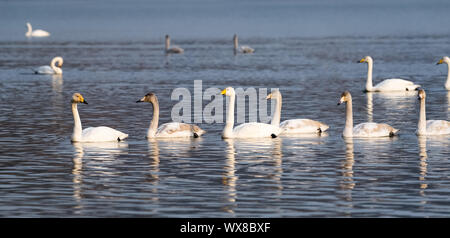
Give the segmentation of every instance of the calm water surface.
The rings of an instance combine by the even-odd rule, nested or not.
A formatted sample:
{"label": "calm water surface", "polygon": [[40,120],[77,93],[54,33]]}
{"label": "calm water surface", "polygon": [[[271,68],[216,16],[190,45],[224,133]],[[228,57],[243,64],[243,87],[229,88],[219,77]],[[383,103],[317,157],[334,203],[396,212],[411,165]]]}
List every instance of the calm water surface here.
{"label": "calm water surface", "polygon": [[[450,213],[450,136],[419,138],[414,134],[418,119],[418,100],[415,92],[397,94],[363,93],[368,66],[355,63],[367,54],[374,58],[374,81],[389,77],[407,78],[421,85],[427,90],[427,118],[450,120],[450,94],[443,88],[448,67],[434,65],[442,56],[450,53],[450,32],[439,28],[440,20],[449,18],[442,13],[447,5],[431,15],[433,7],[419,3],[399,12],[413,15],[419,24],[417,28],[406,25],[403,29],[407,34],[393,34],[403,23],[380,22],[375,35],[364,36],[366,28],[344,23],[355,21],[345,17],[349,6],[365,9],[365,4],[340,6],[308,5],[308,1],[298,4],[287,1],[274,9],[288,16],[270,20],[274,27],[301,21],[302,17],[294,14],[296,9],[337,20],[336,27],[322,22],[311,25],[318,30],[291,30],[291,26],[277,30],[278,37],[261,28],[265,18],[265,10],[245,18],[243,10],[228,14],[200,1],[189,7],[181,5],[177,10],[188,12],[160,25],[155,34],[150,31],[139,35],[137,28],[144,29],[147,23],[138,23],[141,18],[152,22],[165,17],[144,14],[142,9],[125,21],[126,14],[118,14],[116,28],[103,28],[105,19],[113,19],[123,6],[111,4],[110,11],[101,12],[89,19],[75,17],[71,25],[63,25],[54,20],[59,15],[42,16],[49,1],[41,1],[41,8],[31,12],[28,1],[8,2],[1,18],[12,22],[0,29],[13,32],[0,37],[0,217],[430,217],[448,217]],[[151,105],[134,103],[151,90],[158,95],[161,107],[160,123],[169,122],[171,109],[178,102],[170,99],[172,91],[179,87],[186,87],[193,93],[194,80],[203,80],[203,89],[232,87],[279,88],[283,95],[282,119],[307,118],[323,121],[331,127],[322,137],[281,137],[274,139],[250,140],[224,140],[219,136],[225,124],[198,124],[208,132],[202,138],[192,139],[147,141],[145,137],[152,115]],[[344,139],[340,136],[343,131],[345,107],[336,105],[343,90],[349,90],[353,97],[355,123],[370,121],[389,123],[400,130],[400,137],[379,139]],[[70,143],[73,124],[70,101],[73,92],[80,92],[90,104],[78,106],[84,128],[105,125],[127,133],[131,136],[124,143]],[[253,26],[247,35],[241,25],[240,41],[257,49],[254,55],[232,55],[232,31],[224,21],[231,18],[233,24],[239,25],[235,16],[248,19],[243,26]],[[46,64],[56,55],[64,57],[63,76],[43,76],[31,74],[31,68]],[[28,11],[41,24],[39,28],[51,31],[52,37],[45,39],[24,39],[25,23]],[[204,7],[223,14],[204,13],[217,20],[197,26],[198,38],[193,32],[191,25],[168,31],[164,28],[184,21],[198,23]],[[172,32],[180,38],[172,37],[172,42],[185,48],[185,54],[166,57],[163,53],[163,34]],[[93,9],[84,9],[71,0],[51,7],[67,12],[76,5],[80,15],[89,14]],[[373,15],[394,13],[396,9],[382,5],[364,13]],[[215,24],[225,27],[221,35],[216,28],[207,28]],[[239,9],[234,5],[216,3],[230,9]],[[71,38],[70,26],[77,32]],[[155,0],[155,5],[169,7]],[[103,9],[101,2],[93,7]],[[328,29],[333,30],[329,36],[324,33]],[[402,9],[401,1],[396,7]]]}

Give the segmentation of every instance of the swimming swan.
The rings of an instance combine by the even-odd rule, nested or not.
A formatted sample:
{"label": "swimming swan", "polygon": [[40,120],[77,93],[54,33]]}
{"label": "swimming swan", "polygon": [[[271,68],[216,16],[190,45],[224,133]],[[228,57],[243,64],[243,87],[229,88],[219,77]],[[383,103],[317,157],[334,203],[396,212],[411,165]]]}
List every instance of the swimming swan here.
{"label": "swimming swan", "polygon": [[445,84],[445,88],[448,90],[450,90],[450,58],[446,56],[445,56],[441,59],[440,59],[438,63],[437,64],[437,65],[445,63],[448,65],[448,70],[447,79]]}
{"label": "swimming swan", "polygon": [[271,124],[275,126],[279,126],[282,130],[281,134],[291,134],[312,133],[319,133],[326,131],[329,127],[329,126],[320,122],[308,119],[292,119],[283,121],[280,125],[280,123],[282,100],[281,92],[279,90],[275,90],[275,91],[268,95],[266,99],[276,100],[277,102]]}
{"label": "swimming swan", "polygon": [[244,123],[238,126],[233,129],[234,123],[234,116],[235,92],[232,87],[228,87],[220,92],[221,94],[230,97],[229,106],[227,109],[227,115],[225,127],[222,134],[222,138],[257,138],[270,137],[274,138],[278,136],[281,132],[281,128],[279,126],[275,126],[270,124],[253,122],[248,123]]}
{"label": "swimming swan", "polygon": [[159,105],[158,100],[155,94],[150,92],[135,103],[146,102],[150,102],[153,106],[153,117],[147,132],[147,138],[163,138],[186,137],[192,137],[196,138],[200,136],[206,132],[196,125],[189,124],[176,122],[165,123],[158,127],[159,115]]}
{"label": "swimming swan", "polygon": [[166,54],[170,54],[173,53],[177,54],[185,52],[183,51],[185,50],[177,46],[171,47],[170,46],[170,39],[169,35],[166,35],[165,38],[165,50]]}
{"label": "swimming swan", "polygon": [[350,92],[346,91],[342,93],[340,100],[337,105],[339,105],[345,102],[347,103],[346,108],[346,120],[344,129],[343,134],[344,137],[377,137],[394,136],[399,131],[387,124],[383,123],[384,124],[369,122],[359,124],[354,127],[353,126],[352,100]]}
{"label": "swimming swan", "polygon": [[128,134],[123,133],[117,130],[107,127],[103,126],[97,127],[90,127],[83,130],[82,129],[81,121],[78,112],[77,108],[77,104],[80,103],[88,104],[81,94],[77,93],[74,93],[71,100],[72,106],[72,111],[74,119],[74,124],[73,133],[71,139],[72,142],[102,142],[115,141],[119,141],[123,140],[128,137]]}
{"label": "swimming swan", "polygon": [[373,86],[372,82],[372,78],[373,60],[369,55],[357,62],[362,63],[366,62],[368,65],[368,73],[365,90],[367,92],[393,91],[411,91],[415,90],[421,86],[417,85],[410,81],[405,80],[401,79],[386,79],[383,81],[374,86]]}
{"label": "swimming swan", "polygon": [[420,101],[420,114],[418,124],[418,128],[416,132],[417,135],[439,135],[450,134],[450,123],[449,121],[441,120],[426,120],[426,116],[425,103],[426,94],[424,90],[420,90],[418,94],[418,98]]}
{"label": "swimming swan", "polygon": [[238,37],[236,33],[233,38],[234,46],[234,51],[235,55],[237,53],[253,53],[255,50],[252,48],[248,46],[243,46],[239,47],[238,44]]}
{"label": "swimming swan", "polygon": [[[33,70],[35,74],[56,74],[61,75],[63,72],[61,68],[63,64],[63,58],[61,57],[57,57],[53,58],[50,64],[50,66],[41,66]],[[56,63],[58,63],[58,66],[56,66]]]}
{"label": "swimming swan", "polygon": [[28,31],[25,33],[26,37],[46,37],[50,36],[50,33],[46,31],[38,29],[33,31],[32,28],[31,24],[27,22],[26,24]]}

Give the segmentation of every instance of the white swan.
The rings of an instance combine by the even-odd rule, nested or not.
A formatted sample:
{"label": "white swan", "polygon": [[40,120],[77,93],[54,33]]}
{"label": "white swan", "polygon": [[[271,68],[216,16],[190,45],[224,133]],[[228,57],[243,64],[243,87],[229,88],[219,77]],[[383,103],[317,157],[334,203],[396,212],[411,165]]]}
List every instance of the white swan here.
{"label": "white swan", "polygon": [[[51,66],[41,66],[33,70],[35,74],[57,74],[59,75],[63,73],[62,69],[61,68],[63,64],[63,58],[61,57],[54,57],[51,62],[50,65]],[[57,67],[56,64],[56,63],[58,63]]]}
{"label": "white swan", "polygon": [[50,33],[46,31],[38,29],[33,31],[32,28],[31,24],[28,22],[26,23],[27,29],[28,29],[26,33],[25,32],[26,37],[46,37],[50,36]]}
{"label": "white swan", "polygon": [[354,127],[353,126],[352,100],[350,92],[346,91],[342,93],[338,106],[346,101],[346,119],[343,134],[344,137],[376,137],[395,136],[399,129],[396,129],[387,124],[383,123],[378,123],[368,122],[359,124]]}
{"label": "white swan", "polygon": [[80,117],[77,108],[77,104],[80,103],[88,104],[81,94],[77,93],[74,93],[71,100],[72,104],[72,111],[74,119],[74,124],[73,133],[71,139],[72,142],[102,142],[115,141],[119,141],[123,140],[128,137],[128,134],[123,133],[117,130],[107,127],[103,126],[97,127],[90,127],[83,130],[82,127]]}
{"label": "white swan", "polygon": [[450,58],[446,56],[445,56],[441,59],[440,59],[438,63],[437,64],[437,65],[445,63],[447,64],[448,68],[447,81],[446,79],[445,88],[448,90],[450,90]]}
{"label": "white swan", "polygon": [[253,53],[255,50],[252,48],[248,46],[243,46],[239,47],[238,41],[238,37],[236,33],[233,38],[234,46],[234,51],[235,55],[237,53]]}
{"label": "white swan", "polygon": [[158,127],[159,115],[159,103],[157,98],[155,94],[150,92],[135,103],[146,102],[150,102],[153,106],[153,117],[147,132],[147,139],[154,138],[164,138],[187,137],[192,137],[196,138],[200,136],[206,132],[196,125],[189,124],[176,122],[165,123]]}
{"label": "white swan", "polygon": [[418,98],[420,101],[420,114],[418,124],[418,128],[416,132],[417,135],[439,135],[450,134],[450,123],[449,121],[441,120],[426,120],[426,116],[425,101],[426,95],[425,90],[421,89],[418,94]]}
{"label": "white swan", "polygon": [[170,47],[170,39],[169,35],[166,35],[165,38],[165,50],[166,54],[170,54],[174,53],[177,54],[184,53],[184,49],[181,48],[177,46]]}
{"label": "white swan", "polygon": [[369,55],[357,62],[362,63],[366,62],[368,65],[368,72],[365,90],[367,92],[393,91],[412,91],[417,89],[421,86],[413,83],[413,82],[401,79],[386,79],[383,81],[374,86],[373,87],[372,80],[373,60]]}
{"label": "white swan", "polygon": [[272,119],[271,124],[275,126],[279,126],[282,130],[281,134],[291,134],[312,133],[321,133],[327,130],[329,126],[323,123],[316,121],[308,119],[292,119],[283,121],[280,125],[280,123],[282,100],[281,92],[279,90],[275,90],[275,91],[268,95],[266,99],[276,100],[275,112]]}
{"label": "white swan", "polygon": [[222,138],[255,138],[270,137],[274,138],[278,136],[281,132],[281,128],[279,126],[269,125],[271,124],[253,122],[241,124],[233,129],[234,123],[234,111],[235,97],[236,97],[234,89],[231,87],[227,87],[226,89],[222,90],[221,94],[230,97],[229,106],[227,109],[227,115],[225,127],[222,134]]}

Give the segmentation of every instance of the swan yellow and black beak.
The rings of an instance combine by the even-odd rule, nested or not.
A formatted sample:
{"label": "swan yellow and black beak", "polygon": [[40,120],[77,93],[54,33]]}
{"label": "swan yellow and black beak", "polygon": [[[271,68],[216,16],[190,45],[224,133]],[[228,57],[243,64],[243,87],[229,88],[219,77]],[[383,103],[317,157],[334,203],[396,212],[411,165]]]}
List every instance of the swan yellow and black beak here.
{"label": "swan yellow and black beak", "polygon": [[338,105],[340,105],[344,103],[345,101],[344,97],[341,97],[341,98],[337,104]]}
{"label": "swan yellow and black beak", "polygon": [[83,99],[82,103],[87,104],[89,103],[87,101]]}
{"label": "swan yellow and black beak", "polygon": [[136,101],[136,103],[144,102],[145,97],[142,98]]}
{"label": "swan yellow and black beak", "polygon": [[270,94],[266,97],[266,101],[267,100],[272,98],[272,93]]}
{"label": "swan yellow and black beak", "polygon": [[227,90],[225,89],[221,91],[221,95],[222,95],[226,94]]}
{"label": "swan yellow and black beak", "polygon": [[365,58],[362,59],[356,62],[358,63],[362,63],[366,62]]}
{"label": "swan yellow and black beak", "polygon": [[436,64],[436,65],[440,65],[440,64],[444,63],[443,59],[440,59]]}

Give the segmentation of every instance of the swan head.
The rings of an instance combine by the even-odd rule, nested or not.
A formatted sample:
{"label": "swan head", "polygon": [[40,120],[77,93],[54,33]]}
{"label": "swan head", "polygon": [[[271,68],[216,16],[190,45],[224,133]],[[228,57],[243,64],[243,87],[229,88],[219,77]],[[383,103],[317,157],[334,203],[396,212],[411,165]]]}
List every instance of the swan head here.
{"label": "swan head", "polygon": [[426,98],[426,95],[425,90],[421,89],[420,89],[418,93],[418,100],[422,100]]}
{"label": "swan head", "polygon": [[145,102],[151,103],[153,104],[158,102],[158,100],[155,94],[151,92],[148,93],[142,98],[136,101],[136,103]]}
{"label": "swan head", "polygon": [[59,57],[56,57],[53,59],[57,64],[58,67],[62,67],[63,63],[63,58],[58,56]]}
{"label": "swan head", "polygon": [[71,102],[76,104],[77,103],[81,103],[88,104],[87,102],[80,93],[74,93],[72,97],[72,98]]}
{"label": "swan head", "polygon": [[351,95],[349,91],[346,91],[342,93],[341,96],[341,97],[337,105],[339,105],[345,102],[347,102],[351,100]]}
{"label": "swan head", "polygon": [[235,92],[233,88],[232,87],[228,87],[221,91],[221,94],[224,95],[232,97],[235,96]]}
{"label": "swan head", "polygon": [[373,59],[369,56],[365,56],[365,57],[358,61],[357,63],[366,63],[373,62]]}
{"label": "swan head", "polygon": [[445,63],[449,65],[450,65],[450,58],[446,56],[443,57],[443,58],[439,60],[436,64],[437,65]]}
{"label": "swan head", "polygon": [[269,99],[274,100],[272,99],[277,99],[281,97],[281,94],[279,90],[275,90],[266,97],[267,101]]}

